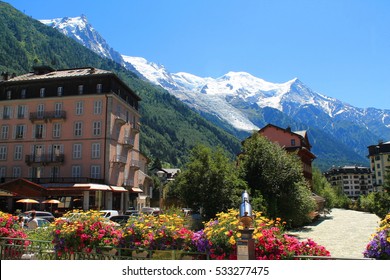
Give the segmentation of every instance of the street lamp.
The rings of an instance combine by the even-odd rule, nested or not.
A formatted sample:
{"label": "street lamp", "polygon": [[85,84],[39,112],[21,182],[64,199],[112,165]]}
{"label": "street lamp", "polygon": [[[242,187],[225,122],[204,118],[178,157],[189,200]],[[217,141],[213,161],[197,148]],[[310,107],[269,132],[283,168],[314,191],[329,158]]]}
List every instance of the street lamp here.
{"label": "street lamp", "polygon": [[249,197],[248,192],[244,191],[241,196],[242,200],[240,207],[240,211],[239,218],[242,229],[239,229],[241,236],[237,243],[237,260],[255,260],[255,251],[254,240],[252,237],[254,231],[253,224],[252,206],[249,202]]}
{"label": "street lamp", "polygon": [[162,203],[163,205],[162,201],[163,199],[162,192],[162,187],[165,180],[165,172],[160,170],[156,172],[157,175],[160,181],[159,190],[159,207],[161,212],[162,210]]}

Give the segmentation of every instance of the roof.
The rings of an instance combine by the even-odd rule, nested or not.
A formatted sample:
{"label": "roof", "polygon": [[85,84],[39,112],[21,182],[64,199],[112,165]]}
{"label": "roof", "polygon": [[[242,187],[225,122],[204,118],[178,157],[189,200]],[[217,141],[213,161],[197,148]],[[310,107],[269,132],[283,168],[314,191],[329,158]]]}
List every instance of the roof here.
{"label": "roof", "polygon": [[42,73],[36,71],[21,75],[7,80],[6,82],[32,81],[46,80],[50,79],[67,78],[87,76],[95,75],[110,74],[114,74],[110,71],[104,70],[91,67],[85,67],[87,68],[64,69],[60,70],[56,70],[52,69],[53,70],[48,72],[46,71]]}

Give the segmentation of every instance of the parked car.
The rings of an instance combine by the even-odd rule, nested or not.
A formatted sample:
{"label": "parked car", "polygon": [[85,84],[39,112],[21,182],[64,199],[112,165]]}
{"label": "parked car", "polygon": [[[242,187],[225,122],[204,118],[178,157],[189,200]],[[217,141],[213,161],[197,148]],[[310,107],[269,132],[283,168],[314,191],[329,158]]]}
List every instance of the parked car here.
{"label": "parked car", "polygon": [[135,213],[136,215],[137,213],[138,215],[139,211],[134,209],[130,209],[125,211],[125,215],[131,215]]}
{"label": "parked car", "polygon": [[115,216],[118,216],[119,214],[120,213],[116,210],[101,210],[98,212],[102,213],[103,217],[108,218]]}
{"label": "parked car", "polygon": [[159,215],[160,213],[160,208],[154,207],[156,208],[150,207],[143,207],[140,212],[143,214],[150,215]]}
{"label": "parked car", "polygon": [[41,218],[45,219],[50,222],[52,222],[56,219],[55,218],[53,214],[49,212],[39,211],[27,211],[22,214],[21,215],[25,217],[25,222],[29,220],[31,217],[31,213],[34,212],[36,213],[36,218]]}
{"label": "parked car", "polygon": [[126,224],[128,220],[131,216],[129,215],[119,215],[115,216],[112,216],[108,219],[111,221],[119,224],[122,225]]}

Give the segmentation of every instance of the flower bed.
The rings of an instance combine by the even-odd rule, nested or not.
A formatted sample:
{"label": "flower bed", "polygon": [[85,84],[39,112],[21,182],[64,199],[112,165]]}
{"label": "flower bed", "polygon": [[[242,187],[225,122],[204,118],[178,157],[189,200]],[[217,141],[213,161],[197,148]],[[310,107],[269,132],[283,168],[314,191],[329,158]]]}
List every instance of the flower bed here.
{"label": "flower bed", "polygon": [[372,240],[367,244],[366,249],[363,253],[365,258],[371,258],[385,260],[390,260],[390,213],[380,222],[380,226],[377,231],[373,236]]}
{"label": "flower bed", "polygon": [[53,242],[57,253],[60,257],[64,253],[70,253],[83,251],[88,253],[94,250],[98,251],[105,247],[109,248],[119,246],[121,240],[123,236],[123,231],[105,220],[98,211],[78,212],[76,211],[68,213],[61,219],[56,219],[55,222],[50,225],[53,231]]}
{"label": "flower bed", "polygon": [[[196,232],[189,230],[186,226],[186,220],[176,214],[155,216],[147,215],[131,218],[124,227],[119,227],[107,221],[97,211],[79,212],[70,212],[63,217],[50,224],[49,229],[56,254],[60,259],[63,254],[71,254],[75,252],[92,253],[100,253],[104,250],[108,251],[113,248],[119,249],[140,251],[163,250],[173,250],[206,254],[212,259],[237,259],[237,247],[236,242],[240,239],[242,226],[238,220],[238,210],[230,210],[225,213],[219,213],[216,218],[206,223],[204,229]],[[293,259],[298,255],[326,256],[330,255],[328,251],[311,240],[301,241],[294,237],[284,234],[283,224],[280,219],[270,220],[258,213],[253,222],[254,227],[253,236],[255,244],[255,259]],[[17,218],[7,214],[0,216],[1,226],[0,232],[6,233],[11,237],[26,237],[25,233],[17,228]]]}
{"label": "flower bed", "polygon": [[[283,233],[283,224],[279,218],[275,220],[270,220],[260,214],[262,213],[257,213],[253,222],[254,226],[253,237],[255,241],[255,255],[256,259],[292,259],[296,256],[301,255],[326,256],[330,256],[330,253],[322,246],[320,246],[311,240],[301,242],[294,237],[289,236]],[[242,236],[239,230],[243,228],[238,219],[238,210],[230,210],[226,213],[221,213],[217,215],[217,219],[212,220],[205,224],[205,229],[195,234],[194,242],[198,251],[209,253],[212,259],[237,259],[237,254],[236,241]]]}

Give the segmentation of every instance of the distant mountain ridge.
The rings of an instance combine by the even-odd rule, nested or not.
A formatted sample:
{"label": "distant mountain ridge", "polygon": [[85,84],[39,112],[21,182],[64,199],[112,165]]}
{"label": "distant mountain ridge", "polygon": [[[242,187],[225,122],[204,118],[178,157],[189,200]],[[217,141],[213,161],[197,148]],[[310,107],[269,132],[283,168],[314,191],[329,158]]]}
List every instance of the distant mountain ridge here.
{"label": "distant mountain ridge", "polygon": [[[241,137],[270,123],[284,127],[290,126],[294,129],[308,129],[313,143],[313,150],[318,156],[331,160],[335,154],[342,158],[342,162],[350,164],[367,164],[367,146],[371,145],[381,139],[390,139],[390,110],[384,110],[372,108],[357,108],[334,98],[315,92],[297,78],[280,84],[268,82],[245,72],[230,72],[218,78],[204,78],[188,73],[170,73],[164,66],[148,61],[144,58],[125,55],[118,55],[93,28],[87,21],[86,16],[75,18],[68,18],[51,20],[59,23],[54,24],[47,20],[42,20],[42,22],[56,28],[68,36],[73,38],[100,55],[114,60],[145,79],[164,88],[177,98],[220,126]],[[333,147],[327,145],[333,142]]]}
{"label": "distant mountain ridge", "polygon": [[162,88],[140,78],[132,72],[110,59],[101,57],[74,40],[30,17],[17,10],[7,3],[0,1],[0,58],[0,72],[14,73],[18,75],[30,72],[35,65],[46,65],[56,69],[63,69],[84,67],[88,66],[111,71],[115,74],[141,97],[140,109],[141,123],[140,152],[144,153],[151,161],[158,159],[164,164],[169,164],[180,168],[188,159],[190,150],[199,143],[211,147],[221,147],[232,160],[240,150],[240,141],[235,137],[201,116]]}

